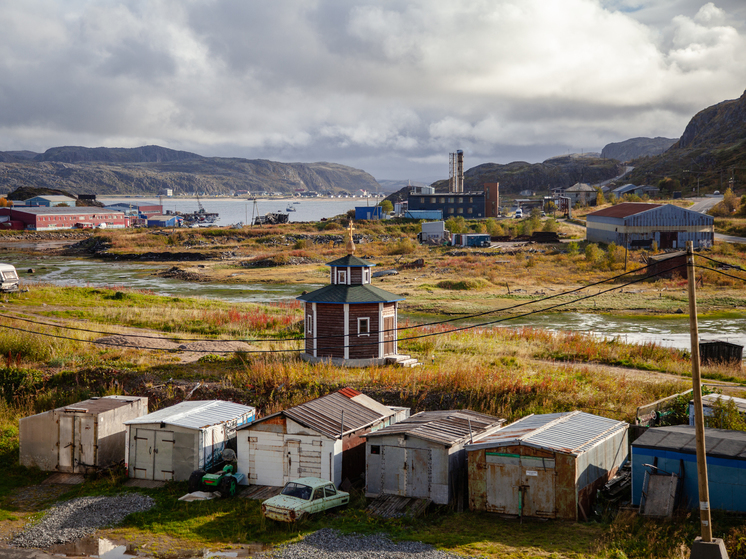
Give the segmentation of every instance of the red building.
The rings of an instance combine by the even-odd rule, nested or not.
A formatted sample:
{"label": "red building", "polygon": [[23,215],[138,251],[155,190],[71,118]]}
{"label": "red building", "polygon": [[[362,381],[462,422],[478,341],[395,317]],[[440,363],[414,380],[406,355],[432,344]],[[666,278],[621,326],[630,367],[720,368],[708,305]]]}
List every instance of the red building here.
{"label": "red building", "polygon": [[365,366],[385,363],[387,359],[397,358],[397,318],[398,304],[403,298],[371,285],[371,267],[375,265],[353,255],[354,245],[351,239],[352,224],[347,245],[349,255],[326,264],[330,267],[330,285],[299,297],[305,304],[305,351],[301,356],[304,360],[313,361],[330,360],[334,363],[353,366]]}
{"label": "red building", "polygon": [[43,231],[93,227],[118,228],[124,228],[129,226],[129,218],[121,212],[97,207],[13,207],[11,208],[0,208],[0,228],[7,229],[19,229]]}

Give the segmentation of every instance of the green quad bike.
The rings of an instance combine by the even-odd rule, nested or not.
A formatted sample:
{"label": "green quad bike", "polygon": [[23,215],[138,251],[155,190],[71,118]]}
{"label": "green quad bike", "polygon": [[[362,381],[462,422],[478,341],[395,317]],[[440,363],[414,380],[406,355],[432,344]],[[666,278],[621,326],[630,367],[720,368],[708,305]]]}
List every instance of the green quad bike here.
{"label": "green quad bike", "polygon": [[236,495],[239,483],[245,478],[244,474],[238,473],[234,473],[234,466],[230,465],[225,465],[223,469],[215,473],[207,473],[202,470],[196,470],[192,472],[188,481],[188,489],[190,493],[198,491],[212,492],[219,491],[222,498],[232,497]]}

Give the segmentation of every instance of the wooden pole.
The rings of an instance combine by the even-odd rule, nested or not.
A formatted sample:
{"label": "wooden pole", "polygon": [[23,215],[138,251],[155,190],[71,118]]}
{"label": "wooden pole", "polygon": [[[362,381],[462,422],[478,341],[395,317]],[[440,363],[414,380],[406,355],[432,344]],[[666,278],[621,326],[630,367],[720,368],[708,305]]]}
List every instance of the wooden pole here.
{"label": "wooden pole", "polygon": [[695,270],[693,256],[693,241],[687,241],[687,263],[691,350],[696,442],[696,448],[701,530],[701,538],[703,542],[712,542],[712,535],[711,518],[706,457],[704,418],[703,413],[701,384],[697,313],[695,283]]}

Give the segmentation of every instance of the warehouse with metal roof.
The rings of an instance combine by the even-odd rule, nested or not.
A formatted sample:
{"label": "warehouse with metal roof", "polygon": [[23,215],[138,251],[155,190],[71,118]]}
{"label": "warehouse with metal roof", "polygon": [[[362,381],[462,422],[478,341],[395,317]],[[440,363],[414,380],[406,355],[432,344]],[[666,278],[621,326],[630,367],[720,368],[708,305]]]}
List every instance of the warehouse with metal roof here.
{"label": "warehouse with metal roof", "polygon": [[366,497],[377,497],[384,494],[429,499],[438,504],[448,504],[457,497],[466,475],[466,454],[463,446],[474,438],[498,430],[506,420],[468,410],[423,411],[405,420],[366,435]]}
{"label": "warehouse with metal roof", "polygon": [[687,241],[692,241],[695,248],[712,246],[714,239],[714,217],[670,204],[632,203],[621,203],[586,215],[586,237],[589,242],[610,244],[612,242],[620,246],[633,246],[633,242],[640,243],[646,241],[655,242],[660,249],[684,248]]}
{"label": "warehouse with metal roof", "polygon": [[238,471],[246,475],[247,483],[257,485],[282,486],[289,481],[303,476],[313,476],[331,480],[338,486],[346,479],[354,481],[363,476],[365,465],[365,441],[362,437],[371,431],[391,425],[408,417],[410,408],[387,406],[351,388],[345,388],[333,393],[264,417],[241,429],[238,434],[237,443]]}
{"label": "warehouse with metal roof", "polygon": [[186,481],[194,470],[208,471],[222,463],[222,451],[227,447],[235,450],[236,430],[254,420],[256,412],[254,407],[221,400],[186,401],[125,422],[127,429],[127,442],[125,464],[130,478],[162,481],[167,480]]}
{"label": "warehouse with metal roof", "polygon": [[469,508],[473,510],[532,517],[559,518],[571,520],[587,519],[597,490],[612,476],[628,456],[628,423],[577,411],[565,413],[530,415],[495,432],[476,438],[473,443],[467,445],[469,480]]}

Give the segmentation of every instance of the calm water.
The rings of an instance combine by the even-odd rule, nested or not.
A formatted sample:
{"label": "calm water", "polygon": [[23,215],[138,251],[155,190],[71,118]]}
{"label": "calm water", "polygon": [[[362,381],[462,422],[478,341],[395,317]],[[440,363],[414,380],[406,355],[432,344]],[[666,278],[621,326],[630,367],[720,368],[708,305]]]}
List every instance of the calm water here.
{"label": "calm water", "polygon": [[[233,225],[239,222],[252,223],[254,217],[271,212],[288,213],[290,222],[318,221],[323,218],[331,218],[344,213],[357,206],[377,205],[380,200],[374,199],[348,198],[336,199],[305,199],[299,200],[277,199],[261,199],[256,201],[240,198],[200,199],[200,202],[207,212],[220,214],[214,225],[221,226]],[[189,213],[199,210],[197,198],[170,198],[162,197],[163,211]],[[159,204],[158,198],[122,197],[99,197],[99,201],[106,204],[148,203]],[[297,211],[286,212],[287,208],[293,208]]]}

